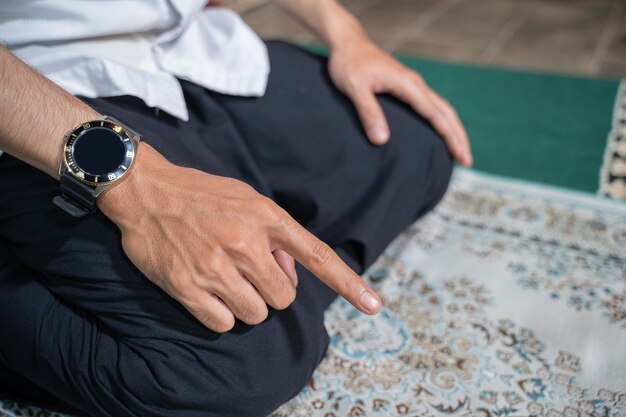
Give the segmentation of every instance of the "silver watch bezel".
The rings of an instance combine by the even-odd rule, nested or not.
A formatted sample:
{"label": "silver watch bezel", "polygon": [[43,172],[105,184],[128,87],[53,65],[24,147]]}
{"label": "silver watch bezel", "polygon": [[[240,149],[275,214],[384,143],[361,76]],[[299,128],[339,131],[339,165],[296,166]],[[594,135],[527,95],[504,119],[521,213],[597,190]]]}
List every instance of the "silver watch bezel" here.
{"label": "silver watch bezel", "polygon": [[[97,197],[103,192],[128,175],[133,165],[136,155],[139,142],[141,137],[136,133],[132,131],[118,121],[108,116],[101,116],[100,118],[88,121],[76,127],[64,135],[62,153],[62,160],[60,166],[60,175],[69,174],[78,181],[94,188],[94,196]],[[74,161],[73,154],[74,149],[73,145],[80,136],[90,129],[104,127],[112,130],[121,137],[126,151],[124,158],[120,165],[113,171],[109,173],[101,175],[95,175],[88,173],[80,168]]]}

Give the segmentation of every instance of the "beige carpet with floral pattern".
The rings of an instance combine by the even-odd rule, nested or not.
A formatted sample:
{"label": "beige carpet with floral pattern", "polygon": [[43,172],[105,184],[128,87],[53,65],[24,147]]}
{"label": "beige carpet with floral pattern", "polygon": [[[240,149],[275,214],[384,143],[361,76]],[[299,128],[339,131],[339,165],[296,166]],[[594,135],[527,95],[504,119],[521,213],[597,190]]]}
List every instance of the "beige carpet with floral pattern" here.
{"label": "beige carpet with floral pattern", "polygon": [[337,301],[327,314],[326,323],[332,338],[331,347],[308,387],[298,396],[275,412],[273,416],[313,416],[317,417],[396,416],[626,416],[626,205],[572,192],[457,170],[447,197],[436,211],[415,224],[397,239],[366,275],[384,298],[385,311],[374,317],[365,317],[344,301]]}
{"label": "beige carpet with floral pattern", "polygon": [[[626,204],[584,194],[493,177],[466,170],[457,169],[448,195],[436,210],[401,234],[366,275],[383,297],[385,310],[372,318],[359,313],[345,301],[337,300],[327,313],[326,321],[332,344],[309,385],[299,395],[274,413],[273,417],[444,416],[626,416]],[[55,414],[0,401],[0,416],[28,415],[51,416]]]}

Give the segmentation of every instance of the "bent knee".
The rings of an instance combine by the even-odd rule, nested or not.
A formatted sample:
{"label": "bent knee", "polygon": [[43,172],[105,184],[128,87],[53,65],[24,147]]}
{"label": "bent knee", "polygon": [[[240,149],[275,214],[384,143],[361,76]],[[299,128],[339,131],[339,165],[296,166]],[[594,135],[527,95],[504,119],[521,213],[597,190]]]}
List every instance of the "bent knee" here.
{"label": "bent knee", "polygon": [[425,200],[431,210],[442,199],[446,192],[451,178],[453,167],[453,162],[451,154],[442,138],[438,135],[434,135],[435,137],[431,140],[431,150],[430,165],[429,188]]}
{"label": "bent knee", "polygon": [[[420,190],[421,198],[419,212],[424,212],[433,208],[445,194],[450,180],[453,167],[452,157],[444,141],[432,128],[428,123],[416,115],[412,114],[406,117],[390,117],[392,136],[388,144],[386,144],[390,165],[408,184],[409,189]],[[395,109],[396,114],[399,109]]]}

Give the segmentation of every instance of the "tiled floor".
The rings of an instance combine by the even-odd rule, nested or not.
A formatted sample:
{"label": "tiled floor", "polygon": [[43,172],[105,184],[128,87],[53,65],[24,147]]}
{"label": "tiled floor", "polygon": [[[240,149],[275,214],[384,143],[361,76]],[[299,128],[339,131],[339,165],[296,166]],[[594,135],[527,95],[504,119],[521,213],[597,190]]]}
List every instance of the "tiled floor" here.
{"label": "tiled floor", "polygon": [[[438,59],[495,66],[606,78],[626,78],[626,0],[341,0],[359,18],[372,38],[389,51]],[[278,38],[301,42],[314,41],[314,37],[292,19],[267,0],[221,0],[241,13],[246,21],[264,38]]]}

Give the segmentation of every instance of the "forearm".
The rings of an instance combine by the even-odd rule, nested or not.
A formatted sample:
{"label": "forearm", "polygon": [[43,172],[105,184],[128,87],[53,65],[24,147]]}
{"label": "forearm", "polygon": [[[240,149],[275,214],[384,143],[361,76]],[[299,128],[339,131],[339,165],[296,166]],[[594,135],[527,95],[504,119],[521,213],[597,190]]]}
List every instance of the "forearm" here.
{"label": "forearm", "polygon": [[0,44],[0,149],[57,178],[61,155],[61,146],[64,133],[82,123],[97,117],[98,113],[82,102],[63,90],[14,56],[8,49]]}
{"label": "forearm", "polygon": [[335,0],[274,0],[278,5],[292,15],[310,29],[332,50],[336,49],[342,45],[347,45],[352,38],[367,36],[357,19],[347,10]]}

